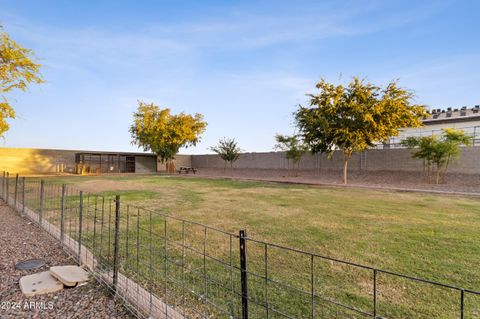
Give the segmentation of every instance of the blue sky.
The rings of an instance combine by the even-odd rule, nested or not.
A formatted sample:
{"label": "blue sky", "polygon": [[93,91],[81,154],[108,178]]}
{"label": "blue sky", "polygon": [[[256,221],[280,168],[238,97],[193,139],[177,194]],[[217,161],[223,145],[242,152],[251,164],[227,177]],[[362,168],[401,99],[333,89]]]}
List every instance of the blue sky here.
{"label": "blue sky", "polygon": [[162,107],[169,107],[175,112],[202,113],[209,124],[201,142],[194,148],[185,149],[181,153],[204,153],[222,137],[235,137],[245,151],[272,151],[275,133],[291,134],[294,130],[291,115],[297,105],[306,101],[305,94],[313,91],[316,81],[323,77],[330,81],[346,80],[355,75],[367,78],[374,83],[382,84],[398,78],[401,85],[414,90],[417,96],[417,102],[437,108],[480,105],[480,26],[479,21],[480,1],[185,1],[0,1],[0,23],[17,42],[33,50],[44,65],[42,72],[47,83],[12,97],[18,115],[0,146],[131,151],[138,149],[130,144],[128,129],[138,100],[155,103]]}

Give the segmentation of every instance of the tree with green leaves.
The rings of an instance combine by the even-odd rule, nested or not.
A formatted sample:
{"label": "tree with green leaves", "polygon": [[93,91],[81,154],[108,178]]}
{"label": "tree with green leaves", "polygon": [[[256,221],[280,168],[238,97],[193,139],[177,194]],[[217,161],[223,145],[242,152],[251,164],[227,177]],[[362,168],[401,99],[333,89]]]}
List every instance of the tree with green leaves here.
{"label": "tree with green leaves", "polygon": [[299,106],[294,114],[297,125],[304,140],[314,153],[325,153],[331,156],[336,149],[342,150],[344,156],[343,171],[343,182],[347,184],[348,161],[354,153],[363,151],[379,142],[387,141],[390,137],[398,135],[400,128],[409,127],[417,127],[422,125],[421,120],[426,114],[425,108],[421,105],[412,104],[413,95],[411,91],[399,87],[396,81],[392,81],[385,87],[377,86],[355,77],[347,86],[329,83],[322,79],[316,86],[319,91],[315,94],[309,94],[310,100],[310,106]]}
{"label": "tree with green leaves", "polygon": [[462,145],[467,146],[472,146],[472,138],[466,134],[463,130],[456,130],[452,128],[443,129],[440,137],[437,135],[418,137],[407,137],[401,144],[412,150],[412,157],[423,160],[427,178],[427,181],[430,182],[433,169],[434,167],[436,170],[435,183],[446,182],[446,177],[449,165],[451,161],[460,157]]}
{"label": "tree with green leaves", "polygon": [[207,124],[204,120],[201,114],[190,115],[185,113],[171,114],[171,110],[168,108],[161,109],[153,103],[145,103],[139,100],[137,110],[133,115],[134,118],[129,130],[132,137],[132,143],[144,149],[144,151],[151,151],[157,155],[161,162],[167,164],[167,170],[171,173],[174,169],[172,163],[175,156],[182,147],[194,146],[199,142],[201,134],[205,131]]}
{"label": "tree with green leaves", "polygon": [[433,158],[435,146],[437,142],[437,136],[433,135],[429,136],[417,137],[410,136],[403,140],[402,140],[401,144],[406,147],[412,150],[411,152],[413,158],[421,159],[423,162],[423,167],[425,174],[425,178],[427,182],[430,182],[433,168]]}
{"label": "tree with green leaves", "polygon": [[290,135],[292,136],[276,134],[275,138],[277,143],[273,148],[284,152],[287,160],[287,168],[289,176],[290,174],[290,161],[292,161],[292,165],[296,177],[298,174],[298,166],[302,158],[308,150],[308,146],[304,143],[299,135]]}
{"label": "tree with green leaves", "polygon": [[230,170],[233,175],[233,164],[239,157],[242,151],[238,145],[234,138],[224,138],[220,140],[216,146],[210,147],[210,149],[218,155],[224,162],[224,174],[225,174],[227,163],[228,161],[230,164]]}
{"label": "tree with green leaves", "polygon": [[24,48],[18,44],[5,32],[0,32],[0,93],[1,97],[0,104],[0,138],[9,129],[9,125],[7,119],[15,119],[15,112],[5,94],[16,89],[23,91],[27,90],[29,84],[35,83],[40,84],[44,82],[40,74],[40,69],[41,65],[36,62],[32,51]]}
{"label": "tree with green leaves", "polygon": [[460,146],[463,145],[468,147],[472,146],[473,142],[472,137],[468,136],[463,130],[458,130],[451,128],[443,129],[444,137],[447,144],[447,159],[445,163],[443,175],[443,181],[446,182],[446,176],[448,169],[449,165],[453,159],[457,159],[460,158],[461,152]]}

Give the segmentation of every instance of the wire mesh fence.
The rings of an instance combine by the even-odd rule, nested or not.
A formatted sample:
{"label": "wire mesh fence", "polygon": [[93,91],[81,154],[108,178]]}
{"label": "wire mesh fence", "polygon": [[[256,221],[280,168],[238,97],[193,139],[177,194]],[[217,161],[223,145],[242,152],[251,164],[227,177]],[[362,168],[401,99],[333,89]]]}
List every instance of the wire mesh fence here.
{"label": "wire mesh fence", "polygon": [[86,266],[98,281],[106,286],[139,318],[380,318],[480,318],[480,292],[358,264],[250,238],[243,230],[235,234],[156,211],[122,203],[120,196],[104,196],[82,191],[72,186],[46,182],[37,178],[27,178],[3,172],[0,192],[2,199],[55,237],[81,264]]}
{"label": "wire mesh fence", "polygon": [[[437,136],[444,134],[442,128],[433,129],[429,130],[424,127],[417,130],[409,130],[400,132],[399,136],[393,136],[388,139],[385,143],[380,143],[376,144],[373,148],[379,149],[383,149],[388,148],[388,149],[395,148],[406,148],[401,142],[408,137],[422,137],[438,135]],[[472,146],[476,146],[480,145],[480,126],[462,126],[457,124],[454,129],[461,130],[466,133],[465,134],[471,138],[471,142]]]}

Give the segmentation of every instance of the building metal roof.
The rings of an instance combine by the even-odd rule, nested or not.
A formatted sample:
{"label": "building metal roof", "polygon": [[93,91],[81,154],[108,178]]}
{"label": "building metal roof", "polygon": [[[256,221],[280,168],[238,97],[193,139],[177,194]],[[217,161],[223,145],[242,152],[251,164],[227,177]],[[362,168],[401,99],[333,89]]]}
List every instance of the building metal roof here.
{"label": "building metal roof", "polygon": [[124,156],[137,156],[152,157],[156,157],[156,155],[152,153],[148,153],[128,152],[121,152],[101,151],[76,151],[76,154],[81,155],[105,155]]}
{"label": "building metal roof", "polygon": [[422,121],[424,125],[430,125],[448,123],[454,123],[476,121],[480,121],[480,105],[475,105],[474,107],[468,108],[465,106],[459,109],[455,108],[455,109],[450,108],[444,109],[434,109],[428,112],[428,114]]}

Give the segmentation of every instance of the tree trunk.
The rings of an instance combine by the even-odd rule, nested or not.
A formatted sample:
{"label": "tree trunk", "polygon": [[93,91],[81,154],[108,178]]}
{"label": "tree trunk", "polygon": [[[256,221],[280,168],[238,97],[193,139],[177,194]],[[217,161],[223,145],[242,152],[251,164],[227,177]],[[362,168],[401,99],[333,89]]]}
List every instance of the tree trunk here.
{"label": "tree trunk", "polygon": [[[294,162],[295,176],[296,177],[300,176],[299,175],[299,170],[300,160],[298,160],[295,164]],[[296,163],[296,168],[295,166]]]}
{"label": "tree trunk", "polygon": [[452,156],[448,156],[445,166],[442,179],[442,183],[446,183],[446,176],[449,164],[451,157]]}
{"label": "tree trunk", "polygon": [[343,174],[343,182],[346,186],[347,183],[348,175],[348,161],[352,154],[351,152],[344,152],[344,157]]}
{"label": "tree trunk", "polygon": [[428,161],[426,165],[427,165],[426,176],[426,181],[427,183],[431,183],[431,176],[432,166],[431,162]]}
{"label": "tree trunk", "polygon": [[170,160],[166,160],[166,166],[167,174],[174,174],[175,172],[175,166],[173,160],[169,159]]}
{"label": "tree trunk", "polygon": [[436,180],[436,184],[439,184],[440,180],[440,178],[441,166],[437,164]]}
{"label": "tree trunk", "polygon": [[230,165],[231,177],[233,177],[233,162],[234,161],[230,162]]}
{"label": "tree trunk", "polygon": [[227,161],[224,161],[224,175],[226,175],[226,173]]}

